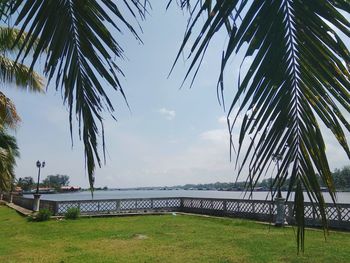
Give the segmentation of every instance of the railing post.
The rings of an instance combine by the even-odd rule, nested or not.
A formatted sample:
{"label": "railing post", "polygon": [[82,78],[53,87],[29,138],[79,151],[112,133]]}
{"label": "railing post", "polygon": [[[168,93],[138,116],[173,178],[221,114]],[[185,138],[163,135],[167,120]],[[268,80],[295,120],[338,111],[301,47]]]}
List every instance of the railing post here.
{"label": "railing post", "polygon": [[339,223],[342,221],[341,208],[338,206],[336,206],[337,211],[337,215]]}
{"label": "railing post", "polygon": [[223,200],[223,212],[225,212],[226,214],[227,210],[227,200]]}
{"label": "railing post", "polygon": [[10,192],[10,196],[9,203],[13,203],[13,192]]}
{"label": "railing post", "polygon": [[288,214],[287,221],[288,223],[292,222],[293,218],[293,203],[289,203],[287,204],[288,208]]}
{"label": "railing post", "polygon": [[34,194],[33,209],[34,212],[38,212],[40,209],[40,196],[42,195],[38,194]]}
{"label": "railing post", "polygon": [[285,198],[277,198],[279,197],[275,198],[276,206],[277,213],[275,222],[275,226],[284,226],[285,218]]}
{"label": "railing post", "polygon": [[54,206],[54,215],[58,215],[59,207],[59,202],[55,201]]}
{"label": "railing post", "polygon": [[183,211],[184,206],[184,202],[183,198],[180,198],[180,211]]}
{"label": "railing post", "polygon": [[121,202],[122,201],[118,200],[116,202],[116,211],[119,212],[121,207]]}

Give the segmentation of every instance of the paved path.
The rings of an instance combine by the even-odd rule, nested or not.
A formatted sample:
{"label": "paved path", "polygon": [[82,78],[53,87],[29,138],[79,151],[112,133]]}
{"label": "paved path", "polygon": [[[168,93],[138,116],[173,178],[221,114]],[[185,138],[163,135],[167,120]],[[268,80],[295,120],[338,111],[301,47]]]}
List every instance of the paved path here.
{"label": "paved path", "polygon": [[25,216],[29,216],[32,215],[33,211],[19,206],[13,203],[9,203],[2,200],[0,202],[15,210],[21,214]]}

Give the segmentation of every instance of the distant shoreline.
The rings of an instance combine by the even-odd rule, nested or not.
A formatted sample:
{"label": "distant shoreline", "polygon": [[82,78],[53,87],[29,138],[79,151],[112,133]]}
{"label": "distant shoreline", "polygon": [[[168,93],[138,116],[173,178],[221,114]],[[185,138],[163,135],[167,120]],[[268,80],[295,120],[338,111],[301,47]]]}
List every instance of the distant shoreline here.
{"label": "distant shoreline", "polygon": [[[162,187],[150,187],[122,188],[111,188],[103,189],[99,187],[94,189],[94,191],[131,191],[129,190],[136,191],[155,191],[153,190],[162,191],[174,191],[178,190],[193,191],[215,191],[236,192],[246,192],[244,191],[250,192],[250,190],[240,189],[234,189],[230,190],[222,189],[200,189],[194,188],[190,189],[180,188],[166,188],[166,189]],[[254,189],[253,192],[270,192],[270,189]],[[341,190],[336,190],[336,192],[350,192],[350,189],[339,189]],[[81,189],[81,191],[90,191],[90,189],[88,188],[83,188],[85,189]],[[322,192],[328,192],[328,190],[326,189],[321,189]],[[283,190],[281,191],[285,192],[287,191]],[[66,192],[61,192],[64,193],[68,193]]]}

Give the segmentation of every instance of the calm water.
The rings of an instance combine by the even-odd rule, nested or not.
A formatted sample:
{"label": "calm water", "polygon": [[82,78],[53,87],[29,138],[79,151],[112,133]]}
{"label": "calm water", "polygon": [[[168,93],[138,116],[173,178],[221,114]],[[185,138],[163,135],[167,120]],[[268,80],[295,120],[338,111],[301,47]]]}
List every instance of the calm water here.
{"label": "calm water", "polygon": [[[169,197],[190,197],[213,198],[238,199],[248,199],[248,195],[245,196],[244,192],[212,191],[186,190],[111,190],[107,191],[94,191],[93,199],[89,191],[71,193],[57,194],[43,194],[41,199],[48,200],[60,201],[67,200],[86,200],[111,199],[136,198],[146,198]],[[338,203],[350,203],[350,192],[339,192],[337,195]],[[271,199],[269,192],[253,192],[253,199],[260,200]],[[326,202],[331,202],[331,199],[327,193],[324,193],[324,195]],[[26,195],[24,196],[32,198],[34,195]],[[281,194],[285,196],[286,192]]]}

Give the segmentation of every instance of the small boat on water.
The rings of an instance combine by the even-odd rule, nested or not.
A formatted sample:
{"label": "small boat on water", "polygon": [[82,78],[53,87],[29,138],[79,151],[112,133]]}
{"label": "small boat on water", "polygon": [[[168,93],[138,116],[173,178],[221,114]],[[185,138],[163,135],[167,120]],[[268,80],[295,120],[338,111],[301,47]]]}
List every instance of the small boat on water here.
{"label": "small boat on water", "polygon": [[69,186],[62,186],[59,191],[60,192],[76,192],[81,191],[81,187]]}

